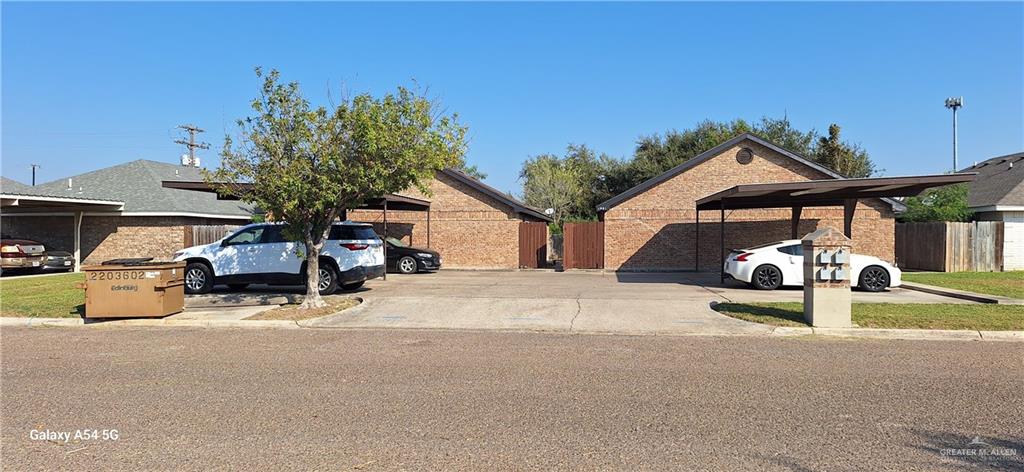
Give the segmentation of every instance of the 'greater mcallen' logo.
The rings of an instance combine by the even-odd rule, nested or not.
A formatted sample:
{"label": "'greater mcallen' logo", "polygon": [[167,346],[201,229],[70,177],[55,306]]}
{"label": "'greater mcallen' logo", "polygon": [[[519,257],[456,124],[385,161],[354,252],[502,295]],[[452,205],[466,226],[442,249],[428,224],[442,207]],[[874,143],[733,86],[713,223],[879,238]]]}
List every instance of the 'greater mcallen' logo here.
{"label": "'greater mcallen' logo", "polygon": [[980,438],[980,436],[976,436],[963,448],[945,448],[940,450],[941,455],[946,456],[971,457],[995,459],[1000,459],[1008,457],[1013,457],[1018,455],[1018,451],[1013,448],[995,447]]}

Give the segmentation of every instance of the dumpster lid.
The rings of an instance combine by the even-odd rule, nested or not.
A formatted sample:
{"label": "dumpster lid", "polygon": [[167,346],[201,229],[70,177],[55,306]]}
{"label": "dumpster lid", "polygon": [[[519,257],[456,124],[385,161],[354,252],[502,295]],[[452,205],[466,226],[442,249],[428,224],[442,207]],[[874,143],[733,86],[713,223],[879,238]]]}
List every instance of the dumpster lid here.
{"label": "dumpster lid", "polygon": [[147,258],[122,258],[109,260],[101,262],[101,265],[125,265],[129,266],[136,265],[147,265],[152,264],[153,257],[149,257]]}

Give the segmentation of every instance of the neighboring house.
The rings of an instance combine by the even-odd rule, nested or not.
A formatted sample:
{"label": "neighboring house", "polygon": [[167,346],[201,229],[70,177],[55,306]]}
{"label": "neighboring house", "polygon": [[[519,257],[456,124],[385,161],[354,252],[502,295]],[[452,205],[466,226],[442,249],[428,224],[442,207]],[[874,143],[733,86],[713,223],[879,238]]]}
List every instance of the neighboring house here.
{"label": "neighboring house", "polygon": [[963,170],[960,172],[976,172],[979,176],[969,185],[968,205],[975,213],[975,219],[983,221],[1003,221],[1003,270],[1024,270],[1024,152],[992,158]]}
{"label": "neighboring house", "polygon": [[[442,255],[442,267],[470,269],[514,269],[519,267],[520,222],[551,222],[550,218],[517,200],[457,170],[448,169],[437,173],[435,178],[428,183],[429,195],[413,189],[403,193],[408,196],[430,201],[430,212],[402,211],[388,211],[388,236],[399,238],[411,244],[436,250]],[[382,232],[383,212],[374,210],[350,210],[347,215],[350,220],[375,223],[378,232]]]}
{"label": "neighboring house", "polygon": [[[696,200],[737,185],[843,178],[834,172],[752,134],[743,134],[701,154],[599,205],[598,210],[604,225],[604,268],[612,270],[637,271],[693,270],[695,266]],[[901,204],[891,199],[865,199],[858,204],[852,226],[854,250],[858,253],[876,256],[888,261],[894,261],[894,212],[903,208]],[[727,248],[743,248],[791,237],[791,211],[787,209],[754,209],[726,211],[725,244]],[[843,211],[841,207],[803,208],[799,230],[801,236],[823,226],[843,229]],[[701,224],[699,268],[714,270],[721,269],[719,224]],[[702,223],[717,223],[720,216],[717,211],[702,211],[700,217]]]}
{"label": "neighboring house", "polygon": [[0,228],[3,234],[40,241],[49,249],[71,251],[79,246],[83,264],[90,264],[116,258],[133,257],[168,258],[188,241],[192,225],[227,224],[237,225],[249,223],[253,209],[243,202],[217,199],[215,194],[161,187],[164,180],[202,181],[199,168],[146,160],[137,160],[35,186],[17,187],[4,178],[2,191],[4,204]]}

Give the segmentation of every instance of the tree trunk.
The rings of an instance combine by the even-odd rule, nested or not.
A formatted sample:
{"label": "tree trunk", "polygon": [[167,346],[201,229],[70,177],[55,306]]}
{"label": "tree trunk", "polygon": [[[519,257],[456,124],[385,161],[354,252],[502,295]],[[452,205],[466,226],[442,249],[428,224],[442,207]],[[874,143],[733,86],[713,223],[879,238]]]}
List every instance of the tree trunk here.
{"label": "tree trunk", "polygon": [[319,276],[319,259],[320,245],[315,244],[311,239],[307,238],[305,242],[305,251],[307,263],[306,267],[307,275],[307,282],[306,295],[303,302],[300,306],[301,309],[310,309],[328,306],[320,295],[318,288],[320,279]]}

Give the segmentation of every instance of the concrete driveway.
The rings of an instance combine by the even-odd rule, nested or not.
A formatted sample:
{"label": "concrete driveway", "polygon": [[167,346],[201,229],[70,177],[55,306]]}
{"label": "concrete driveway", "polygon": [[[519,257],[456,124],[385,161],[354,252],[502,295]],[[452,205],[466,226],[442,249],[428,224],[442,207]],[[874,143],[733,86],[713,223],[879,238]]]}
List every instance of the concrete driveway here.
{"label": "concrete driveway", "polygon": [[[729,318],[710,309],[711,302],[746,301],[801,300],[801,290],[784,290],[769,293],[751,290],[738,285],[717,286],[717,275],[693,274],[624,274],[589,272],[570,272],[560,273],[540,271],[503,272],[443,271],[434,274],[389,275],[387,281],[372,280],[356,295],[363,297],[364,303],[355,309],[317,320],[311,326],[358,328],[419,328],[546,331],[594,333],[683,335],[697,334],[732,335],[767,333],[772,328]],[[946,298],[900,290],[877,294],[856,293],[855,301],[904,302],[947,302]]]}

